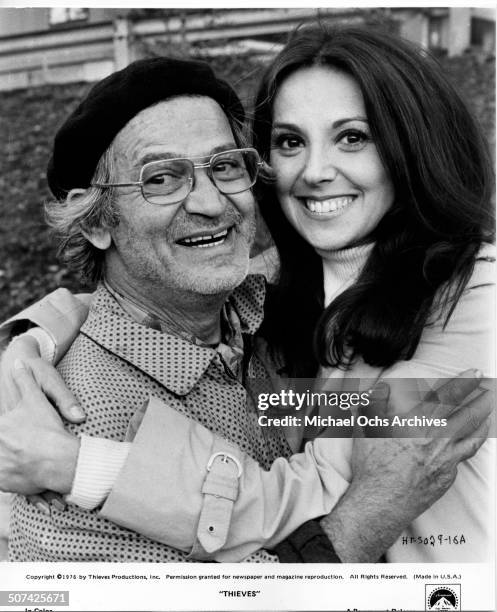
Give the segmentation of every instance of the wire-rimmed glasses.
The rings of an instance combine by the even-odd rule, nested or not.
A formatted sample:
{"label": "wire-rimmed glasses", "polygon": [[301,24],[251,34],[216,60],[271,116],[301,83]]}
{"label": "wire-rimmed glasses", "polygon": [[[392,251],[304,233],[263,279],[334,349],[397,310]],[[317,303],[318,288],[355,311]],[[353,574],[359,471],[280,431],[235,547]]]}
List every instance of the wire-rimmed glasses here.
{"label": "wire-rimmed glasses", "polygon": [[208,176],[212,182],[221,193],[227,195],[234,195],[250,189],[256,182],[259,170],[263,163],[257,151],[252,148],[229,149],[209,156],[189,158],[176,158],[157,160],[144,164],[140,171],[139,180],[134,182],[114,183],[92,183],[92,186],[101,188],[135,186],[140,186],[144,199],[153,204],[162,206],[176,204],[185,200],[195,185],[195,169],[205,168]]}

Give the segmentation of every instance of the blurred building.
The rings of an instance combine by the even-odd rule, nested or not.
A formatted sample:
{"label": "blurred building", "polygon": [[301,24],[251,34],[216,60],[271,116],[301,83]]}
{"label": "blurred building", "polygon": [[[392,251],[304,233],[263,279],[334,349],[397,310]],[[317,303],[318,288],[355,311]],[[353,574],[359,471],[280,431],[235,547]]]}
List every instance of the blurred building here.
{"label": "blurred building", "polygon": [[495,51],[495,10],[487,8],[428,8],[424,7],[359,9],[339,8],[305,9],[192,9],[121,9],[52,7],[48,8],[0,8],[0,90],[9,90],[51,83],[95,81],[126,65],[135,59],[151,53],[186,53],[204,56],[246,54],[263,58],[275,53],[293,27],[300,23],[313,21],[317,18],[327,22],[344,21],[383,25],[428,48],[453,56],[471,49],[485,55],[492,55]]}

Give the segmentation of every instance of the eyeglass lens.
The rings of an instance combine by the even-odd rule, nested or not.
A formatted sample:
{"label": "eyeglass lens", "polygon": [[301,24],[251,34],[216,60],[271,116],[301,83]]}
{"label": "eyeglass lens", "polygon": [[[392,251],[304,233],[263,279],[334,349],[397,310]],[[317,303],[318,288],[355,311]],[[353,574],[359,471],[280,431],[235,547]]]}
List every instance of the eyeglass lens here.
{"label": "eyeglass lens", "polygon": [[[159,204],[175,203],[188,196],[194,178],[194,164],[189,159],[181,159],[177,160],[162,160],[144,165],[142,173],[143,193],[145,198]],[[213,156],[210,160],[209,175],[220,192],[224,194],[235,194],[250,189],[256,180],[258,168],[258,154],[254,151],[240,151],[234,150],[220,153]]]}

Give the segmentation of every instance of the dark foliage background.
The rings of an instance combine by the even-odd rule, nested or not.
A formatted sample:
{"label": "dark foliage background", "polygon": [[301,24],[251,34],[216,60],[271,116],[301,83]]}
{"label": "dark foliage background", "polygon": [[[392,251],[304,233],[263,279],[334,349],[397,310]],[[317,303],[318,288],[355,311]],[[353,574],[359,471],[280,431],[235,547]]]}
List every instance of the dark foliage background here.
{"label": "dark foliage background", "polygon": [[[53,136],[66,115],[71,111],[91,85],[85,84],[53,85],[13,92],[0,92],[0,321],[59,286],[64,286],[75,290],[83,287],[70,271],[57,263],[56,246],[43,220],[43,202],[50,197],[45,178],[45,172]],[[495,110],[495,59],[483,60],[477,56],[466,55],[454,59],[440,58],[447,73],[465,97],[483,126],[493,150],[495,146],[494,124]],[[214,68],[234,85],[245,102],[249,103],[256,86],[260,65],[250,58],[216,59]]]}

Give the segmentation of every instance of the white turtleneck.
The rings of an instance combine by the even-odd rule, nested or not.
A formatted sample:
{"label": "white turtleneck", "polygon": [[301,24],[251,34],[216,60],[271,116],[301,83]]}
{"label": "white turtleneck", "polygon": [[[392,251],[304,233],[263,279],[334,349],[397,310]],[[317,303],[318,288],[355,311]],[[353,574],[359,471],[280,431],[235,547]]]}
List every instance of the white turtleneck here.
{"label": "white turtleneck", "polygon": [[358,246],[330,251],[320,253],[322,258],[323,266],[323,278],[325,299],[324,302],[325,307],[329,305],[334,298],[346,289],[356,280],[364,266],[372,250],[374,243],[369,243]]}

